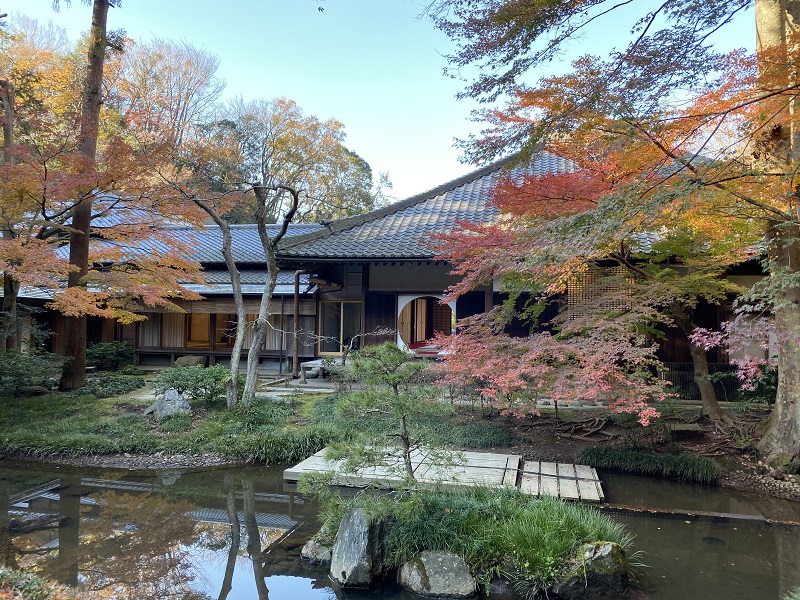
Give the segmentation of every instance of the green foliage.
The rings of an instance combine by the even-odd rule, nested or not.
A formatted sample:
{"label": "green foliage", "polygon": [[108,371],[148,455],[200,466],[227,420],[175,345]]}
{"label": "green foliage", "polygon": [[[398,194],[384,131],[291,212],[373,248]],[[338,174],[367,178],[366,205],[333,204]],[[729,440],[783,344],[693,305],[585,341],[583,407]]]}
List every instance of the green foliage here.
{"label": "green foliage", "polygon": [[230,376],[230,371],[222,365],[215,365],[210,367],[196,366],[178,366],[161,371],[158,375],[154,388],[156,393],[163,393],[168,389],[174,389],[180,393],[193,399],[202,400],[208,405],[225,396],[225,383]]}
{"label": "green foliage", "polygon": [[76,392],[79,394],[90,394],[98,398],[106,398],[118,396],[126,394],[144,386],[144,378],[140,377],[123,375],[115,373],[105,372],[101,372],[88,376],[86,385]]}
{"label": "green foliage", "polygon": [[455,490],[405,490],[391,496],[361,495],[354,500],[354,504],[361,507],[372,517],[388,517],[392,524],[386,542],[390,562],[396,567],[424,550],[447,550],[463,555],[473,573],[485,584],[499,571],[509,577],[515,586],[529,593],[546,590],[567,567],[570,558],[582,543],[602,540],[615,542],[627,549],[632,540],[622,526],[591,507],[567,503],[552,497],[535,498],[512,488],[462,488]]}
{"label": "green foliage", "polygon": [[0,395],[12,395],[17,393],[21,388],[29,386],[39,386],[49,389],[57,382],[61,375],[62,369],[68,358],[53,353],[35,353],[27,354],[14,351],[0,352]]}
{"label": "green foliage", "polygon": [[119,370],[120,366],[132,363],[134,356],[134,348],[126,342],[118,341],[106,342],[96,343],[89,346],[86,351],[86,358],[89,363],[97,366],[98,370],[109,371],[115,371]]}
{"label": "green foliage", "polygon": [[[466,423],[461,422],[451,405],[443,403],[430,407],[434,414],[430,416],[430,411],[425,411],[428,416],[420,415],[409,421],[409,427],[420,430],[417,435],[433,441],[437,444],[468,448],[483,448],[507,446],[511,440],[511,435],[507,427],[501,424],[488,422]],[[347,434],[342,437],[349,441],[352,437],[369,438],[378,438],[391,434],[396,428],[396,422],[380,411],[361,413],[356,412],[351,414],[343,410],[341,404],[337,413],[337,399],[334,395],[316,401],[311,412],[312,422],[334,425]]]}
{"label": "green foliage", "polygon": [[191,419],[190,415],[184,413],[167,415],[158,420],[158,426],[161,432],[168,433],[178,433],[188,431],[191,427]]}
{"label": "green foliage", "polygon": [[271,399],[256,396],[251,406],[237,406],[238,418],[236,422],[238,432],[255,432],[261,430],[272,430],[280,428],[287,423],[293,413],[291,405],[286,402],[277,402]]}
{"label": "green foliage", "polygon": [[4,397],[0,403],[0,429],[5,433],[0,439],[0,454],[41,458],[116,453],[171,453],[194,454],[212,453],[248,462],[277,463],[297,462],[342,438],[343,430],[331,424],[316,423],[300,428],[291,428],[290,421],[298,418],[293,404],[276,403],[258,397],[250,409],[227,410],[222,404],[209,408],[202,419],[192,423],[187,416],[168,417],[156,423],[132,409],[124,408],[122,414],[113,400],[102,400],[90,395],[79,397],[73,394],[54,393],[39,397]]}
{"label": "green foliage", "polygon": [[797,588],[792,591],[786,594],[782,599],[783,600],[800,600],[800,588]]}
{"label": "green foliage", "polygon": [[332,427],[323,425],[312,425],[304,428],[278,431],[270,433],[255,433],[233,436],[226,441],[225,447],[218,450],[224,454],[244,461],[267,464],[292,463],[304,459],[340,439],[340,433]]}
{"label": "green foliage", "polygon": [[720,467],[713,459],[706,457],[699,457],[686,453],[673,454],[649,452],[627,447],[608,446],[584,447],[576,455],[577,462],[598,468],[611,469],[641,475],[660,477],[710,485],[719,484]]}
{"label": "green foliage", "polygon": [[128,365],[120,369],[119,373],[123,375],[138,376],[143,376],[147,374],[147,371],[139,368],[134,365]]}
{"label": "green foliage", "polygon": [[396,393],[402,388],[407,390],[410,385],[414,384],[416,379],[427,366],[427,362],[417,359],[391,342],[386,342],[380,345],[367,347],[352,355],[353,361],[353,375],[360,382],[368,385],[389,387]]}
{"label": "green foliage", "polygon": [[52,598],[51,587],[42,579],[30,573],[14,570],[0,565],[0,591],[12,591],[16,593],[12,597],[18,597],[27,600],[47,600]]}

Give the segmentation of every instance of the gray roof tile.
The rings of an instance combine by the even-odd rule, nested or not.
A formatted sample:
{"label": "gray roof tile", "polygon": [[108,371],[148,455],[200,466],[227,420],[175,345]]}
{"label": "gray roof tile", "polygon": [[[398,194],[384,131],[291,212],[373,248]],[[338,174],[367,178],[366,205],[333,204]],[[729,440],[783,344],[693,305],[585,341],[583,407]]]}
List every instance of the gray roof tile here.
{"label": "gray roof tile", "polygon": [[289,261],[340,259],[363,260],[398,259],[430,259],[434,254],[426,243],[431,234],[449,231],[460,221],[487,223],[495,221],[500,213],[487,203],[498,180],[507,175],[518,176],[570,172],[577,168],[569,160],[547,152],[540,152],[525,166],[509,167],[512,159],[505,159],[427,192],[363,215],[332,222],[322,230],[286,240],[281,245],[278,257]]}

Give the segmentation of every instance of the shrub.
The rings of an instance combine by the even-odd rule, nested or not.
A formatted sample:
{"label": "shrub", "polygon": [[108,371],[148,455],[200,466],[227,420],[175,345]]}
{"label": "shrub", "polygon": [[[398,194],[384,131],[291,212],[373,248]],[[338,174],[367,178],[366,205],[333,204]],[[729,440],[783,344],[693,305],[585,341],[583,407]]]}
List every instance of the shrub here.
{"label": "shrub", "polygon": [[88,377],[86,385],[78,390],[77,393],[82,394],[90,394],[98,398],[107,398],[126,394],[144,386],[144,379],[141,377],[134,377],[107,372],[101,372]]}
{"label": "shrub", "polygon": [[179,366],[164,370],[159,373],[153,390],[158,394],[164,393],[168,389],[174,389],[180,393],[193,399],[203,400],[209,405],[219,398],[225,397],[225,383],[230,375],[230,371],[222,365],[215,365],[210,367],[196,366]]}
{"label": "shrub", "polygon": [[268,398],[256,397],[250,406],[240,406],[237,410],[239,418],[237,424],[241,431],[246,431],[250,432],[265,428],[276,429],[284,425],[289,419],[293,412],[291,406],[285,402],[277,402]]}
{"label": "shrub", "polygon": [[6,567],[0,567],[0,592],[9,591],[18,593],[8,597],[19,597],[28,600],[47,600],[52,597],[51,592],[51,587],[40,578],[32,574],[20,571],[16,571]]}
{"label": "shrub", "polygon": [[463,555],[471,570],[483,584],[488,583],[494,573],[501,571],[510,578],[515,587],[529,597],[547,589],[569,566],[569,560],[582,543],[601,541],[615,542],[626,548],[630,547],[631,537],[620,524],[593,508],[548,497],[535,498],[514,489],[480,488],[462,488],[453,490],[405,490],[390,497],[363,494],[354,500],[354,504],[360,506],[372,517],[388,517],[392,525],[386,537],[386,545],[390,562],[396,567],[424,550],[447,550]]}
{"label": "shrub", "polygon": [[50,353],[25,354],[15,351],[0,352],[0,395],[15,395],[22,387],[35,386],[41,386],[49,389],[57,382],[61,375],[63,367],[68,358]]}
{"label": "shrub", "polygon": [[139,368],[134,365],[127,365],[118,372],[123,375],[139,376],[143,376],[147,374],[147,371]]}
{"label": "shrub", "polygon": [[611,469],[641,475],[654,476],[710,485],[716,485],[719,481],[720,467],[713,459],[706,457],[699,457],[686,453],[673,454],[649,452],[627,447],[595,447],[583,447],[576,455],[576,461],[597,468]]}
{"label": "shrub", "polygon": [[88,362],[96,366],[99,370],[108,371],[115,371],[119,369],[121,365],[129,364],[133,362],[134,354],[134,350],[132,346],[126,342],[116,341],[91,344],[86,351],[86,358]]}

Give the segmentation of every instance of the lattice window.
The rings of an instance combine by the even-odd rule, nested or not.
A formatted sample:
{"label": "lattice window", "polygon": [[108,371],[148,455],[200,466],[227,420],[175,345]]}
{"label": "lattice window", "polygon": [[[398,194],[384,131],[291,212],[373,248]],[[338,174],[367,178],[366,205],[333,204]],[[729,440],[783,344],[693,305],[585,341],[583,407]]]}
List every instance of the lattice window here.
{"label": "lattice window", "polygon": [[622,266],[603,267],[595,265],[586,265],[581,272],[572,277],[567,285],[566,306],[572,318],[585,315],[590,312],[631,309],[631,294],[630,285],[633,281],[629,270]]}

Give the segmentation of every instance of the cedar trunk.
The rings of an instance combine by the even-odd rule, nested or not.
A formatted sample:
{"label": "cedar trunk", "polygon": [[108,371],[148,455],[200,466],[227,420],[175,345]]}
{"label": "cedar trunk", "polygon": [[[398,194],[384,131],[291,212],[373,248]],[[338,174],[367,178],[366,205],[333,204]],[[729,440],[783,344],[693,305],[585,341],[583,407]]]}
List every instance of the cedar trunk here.
{"label": "cedar trunk", "polygon": [[[16,334],[17,328],[17,298],[20,285],[9,273],[3,273],[3,291],[2,306],[0,306],[0,351],[17,348],[18,343]],[[10,164],[12,160],[9,150],[14,142],[14,87],[10,80],[0,80],[0,101],[5,116],[3,122],[3,163]],[[13,232],[9,230],[3,230],[2,235],[4,239],[13,239]]]}
{"label": "cedar trunk", "polygon": [[[758,445],[758,449],[772,466],[787,466],[796,472],[800,467],[800,343],[800,287],[787,287],[778,292],[775,301],[775,328],[778,339],[778,381],[776,401],[765,433]],[[771,277],[786,276],[797,272],[800,259],[800,225],[774,224],[768,228],[767,235]]]}
{"label": "cedar trunk", "polygon": [[[107,42],[106,35],[109,0],[94,0],[88,58],[88,70],[85,84],[80,129],[80,152],[89,159],[89,164],[94,165],[96,158],[99,118],[102,101],[102,87],[103,69]],[[85,383],[86,350],[87,342],[87,321],[85,315],[66,317],[65,346],[67,356],[72,359],[66,363],[59,388],[65,391],[82,387]],[[72,231],[70,235],[70,265],[77,267],[76,271],[70,272],[68,279],[68,287],[80,286],[88,272],[89,237],[92,209],[91,200],[87,199],[76,205],[72,218]]]}

